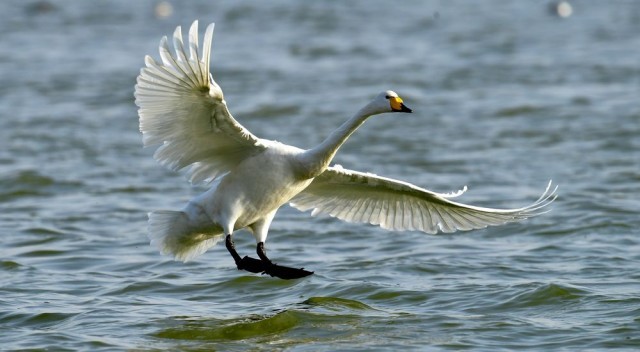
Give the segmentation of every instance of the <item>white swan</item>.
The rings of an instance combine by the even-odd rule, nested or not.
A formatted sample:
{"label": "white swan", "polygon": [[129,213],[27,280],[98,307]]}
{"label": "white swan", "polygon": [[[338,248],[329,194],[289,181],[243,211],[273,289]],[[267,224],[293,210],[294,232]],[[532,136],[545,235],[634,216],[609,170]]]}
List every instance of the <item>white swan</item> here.
{"label": "white swan", "polygon": [[[151,241],[163,254],[171,254],[178,260],[187,261],[203,253],[226,235],[226,245],[238,268],[254,272],[260,272],[287,279],[303,277],[313,272],[276,265],[266,257],[264,247],[270,225],[279,207],[287,203],[302,211],[312,210],[312,215],[325,214],[347,221],[375,224],[389,230],[416,230],[430,233],[477,229],[520,220],[543,213],[545,207],[555,199],[556,188],[551,188],[551,182],[538,200],[526,207],[515,209],[494,209],[471,206],[448,200],[460,194],[438,194],[404,182],[329,165],[342,144],[369,116],[390,112],[411,112],[396,93],[389,91],[380,93],[317,146],[307,150],[256,137],[237,122],[227,108],[222,91],[209,72],[210,53],[214,24],[207,26],[202,51],[198,45],[198,21],[190,27],[188,47],[184,45],[180,26],[176,28],[173,37],[174,55],[170,52],[166,37],[162,38],[159,49],[162,62],[157,62],[147,55],[135,88],[136,103],[139,108],[140,128],[145,146],[161,144],[153,156],[162,164],[175,171],[187,168],[190,181],[195,182],[219,180],[211,189],[191,200],[182,211],[158,211],[150,213],[148,230]],[[231,238],[234,231],[243,228],[252,232],[256,240],[259,259],[238,256]]]}

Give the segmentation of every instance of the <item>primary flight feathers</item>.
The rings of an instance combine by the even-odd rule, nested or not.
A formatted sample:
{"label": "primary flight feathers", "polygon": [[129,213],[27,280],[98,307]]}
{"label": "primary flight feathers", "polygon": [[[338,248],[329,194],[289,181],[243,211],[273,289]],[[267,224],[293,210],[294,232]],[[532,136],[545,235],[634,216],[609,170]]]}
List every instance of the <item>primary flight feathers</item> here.
{"label": "primary flight feathers", "polygon": [[136,103],[139,107],[140,128],[145,146],[161,144],[154,156],[159,162],[173,170],[179,170],[189,166],[189,180],[194,183],[212,180],[229,171],[242,160],[264,149],[257,138],[237,122],[231,115],[223,98],[222,91],[212,78],[209,71],[209,63],[214,24],[208,25],[204,38],[204,48],[199,58],[198,53],[198,24],[196,20],[189,31],[189,57],[187,57],[182,39],[181,27],[177,27],[174,33],[173,41],[176,54],[172,56],[165,36],[160,43],[160,55],[163,63],[158,63],[149,56],[145,58],[146,67],[142,69],[138,79],[135,93]]}
{"label": "primary flight feathers", "polygon": [[433,234],[440,231],[448,233],[458,230],[464,231],[521,220],[544,213],[543,208],[555,199],[557,186],[552,188],[551,182],[537,201],[525,207],[516,209],[495,209],[472,206],[455,202],[448,199],[458,196],[462,191],[457,194],[441,194],[429,191],[408,183],[367,173],[358,172],[337,167],[329,167],[325,172],[316,178],[311,185],[292,200],[292,206],[301,211],[312,210],[312,215],[325,214],[348,222],[369,223],[390,230],[415,230]]}

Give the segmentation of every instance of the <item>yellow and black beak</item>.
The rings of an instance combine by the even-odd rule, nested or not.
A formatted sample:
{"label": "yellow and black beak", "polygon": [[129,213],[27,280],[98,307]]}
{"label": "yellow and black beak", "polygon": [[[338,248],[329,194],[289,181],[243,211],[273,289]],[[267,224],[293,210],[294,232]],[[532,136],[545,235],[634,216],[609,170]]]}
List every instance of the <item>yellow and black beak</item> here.
{"label": "yellow and black beak", "polygon": [[393,112],[398,112],[411,113],[412,111],[411,109],[407,107],[403,104],[403,100],[399,97],[390,97],[389,99],[391,108]]}

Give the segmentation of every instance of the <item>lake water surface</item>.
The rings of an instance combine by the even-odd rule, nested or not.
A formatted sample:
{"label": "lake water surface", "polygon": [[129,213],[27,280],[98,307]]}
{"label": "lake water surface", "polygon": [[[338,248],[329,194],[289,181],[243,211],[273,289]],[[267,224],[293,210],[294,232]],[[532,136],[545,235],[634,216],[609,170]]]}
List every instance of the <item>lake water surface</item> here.
{"label": "lake water surface", "polygon": [[[0,218],[0,350],[120,350],[323,351],[474,350],[637,350],[640,345],[640,11],[637,1],[574,1],[571,17],[559,18],[541,1],[408,1],[292,2],[204,1],[176,2],[168,15],[156,15],[156,1],[3,1],[0,14]],[[316,274],[303,280],[286,281],[238,271],[223,245],[184,265],[159,254],[146,240],[146,212],[157,209],[177,209],[205,188],[190,186],[182,175],[164,169],[152,159],[153,150],[142,148],[132,90],[145,53],[158,58],[157,44],[179,24],[187,28],[194,19],[216,23],[211,68],[235,117],[256,135],[303,147],[313,146],[383,89],[396,90],[415,113],[374,116],[352,136],[334,161],[346,167],[401,179],[441,193],[470,186],[461,202],[494,207],[516,207],[535,200],[550,178],[561,187],[551,213],[516,224],[451,235],[393,232],[282,208],[271,227],[267,249],[274,262],[313,270]],[[254,239],[246,232],[235,236],[241,255],[254,253]]]}

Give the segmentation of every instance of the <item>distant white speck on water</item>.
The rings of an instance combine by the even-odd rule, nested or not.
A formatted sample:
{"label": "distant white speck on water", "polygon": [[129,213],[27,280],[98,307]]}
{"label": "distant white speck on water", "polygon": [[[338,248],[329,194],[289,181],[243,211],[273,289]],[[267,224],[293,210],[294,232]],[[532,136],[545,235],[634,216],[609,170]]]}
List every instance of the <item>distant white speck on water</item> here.
{"label": "distant white speck on water", "polygon": [[556,5],[556,9],[558,16],[565,18],[566,18],[572,15],[573,11],[572,5],[569,2],[565,1],[561,1]]}

